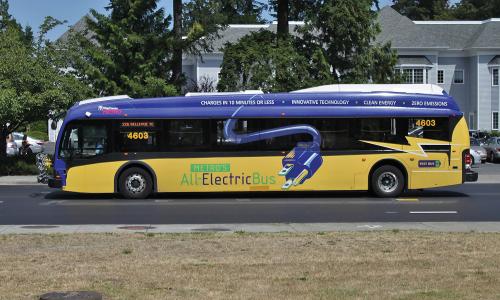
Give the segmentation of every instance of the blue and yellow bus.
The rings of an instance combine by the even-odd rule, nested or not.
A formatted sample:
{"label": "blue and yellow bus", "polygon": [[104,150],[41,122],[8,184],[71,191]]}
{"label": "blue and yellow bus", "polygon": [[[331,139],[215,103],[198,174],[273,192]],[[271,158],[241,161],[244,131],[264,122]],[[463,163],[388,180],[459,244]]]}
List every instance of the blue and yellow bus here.
{"label": "blue and yellow bus", "polygon": [[329,85],[287,93],[266,94],[256,91],[233,93],[189,94],[183,97],[132,99],[126,96],[118,96],[80,101],[68,111],[57,140],[54,162],[54,175],[48,185],[68,191],[86,193],[119,193],[128,198],[144,198],[155,192],[230,192],[368,190],[381,197],[395,197],[407,190],[454,185],[477,180],[477,173],[470,170],[469,139],[468,129],[462,113],[454,100],[436,85]]}

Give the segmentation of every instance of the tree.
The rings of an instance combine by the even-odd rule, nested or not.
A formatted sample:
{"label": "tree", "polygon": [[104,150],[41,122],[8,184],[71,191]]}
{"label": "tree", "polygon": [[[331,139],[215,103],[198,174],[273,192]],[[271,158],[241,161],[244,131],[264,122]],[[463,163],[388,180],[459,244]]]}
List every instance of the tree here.
{"label": "tree", "polygon": [[[66,46],[73,49],[77,55],[73,56],[73,73],[94,88],[95,92],[100,95],[128,94],[133,97],[160,96],[166,96],[178,94],[175,86],[169,83],[172,77],[172,57],[174,41],[172,33],[169,29],[171,17],[166,17],[163,9],[157,9],[157,0],[111,0],[106,9],[110,11],[110,16],[101,14],[91,9],[91,17],[87,18],[89,31],[83,34],[74,34]],[[90,39],[84,35],[89,34],[93,35]]]}
{"label": "tree", "polygon": [[225,45],[218,89],[222,91],[231,91],[247,89],[261,89],[265,91],[289,91],[319,85],[335,83],[384,83],[398,81],[393,71],[397,60],[396,52],[390,48],[390,44],[375,44],[374,40],[380,29],[376,21],[376,13],[371,10],[372,0],[362,0],[353,2],[330,0],[316,2],[305,14],[305,25],[297,30],[302,35],[281,37],[269,31],[262,31],[245,36],[236,43]]}
{"label": "tree", "polygon": [[277,0],[277,31],[278,37],[282,37],[280,38],[286,37],[289,33],[289,20],[288,16],[289,8],[289,0]]}
{"label": "tree", "polygon": [[[310,9],[313,4],[317,2],[317,0],[286,0],[288,8],[287,14],[288,16],[288,20],[295,21],[303,21],[305,16],[306,11]],[[279,24],[279,13],[281,10],[279,6],[281,0],[269,0],[269,7],[272,17],[278,19]]]}
{"label": "tree", "polygon": [[211,43],[215,38],[219,37],[218,32],[228,24],[228,18],[222,12],[222,6],[223,2],[211,0],[192,0],[183,4],[183,14],[182,18],[183,26],[183,34],[192,42],[184,48],[188,51],[195,54],[200,54],[195,50],[211,51]]}
{"label": "tree", "polygon": [[276,34],[267,30],[262,30],[250,34],[241,38],[238,43],[232,44],[227,44],[224,49],[224,56],[219,75],[220,79],[217,87],[219,91],[236,91],[250,89],[260,89],[266,92],[278,92],[289,91],[310,86],[309,73],[309,63],[306,58],[299,53],[292,37],[286,39],[278,38]]}
{"label": "tree", "polygon": [[258,1],[248,0],[221,0],[221,13],[227,18],[226,21],[227,24],[247,24],[264,23],[265,21],[262,16],[262,13],[265,7],[265,4]]}
{"label": "tree", "polygon": [[45,39],[45,34],[55,26],[62,23],[48,16],[40,28],[40,34],[37,38],[37,42],[27,43],[26,37],[30,35],[8,15],[8,6],[6,1],[1,1],[0,12],[2,16],[2,24],[0,28],[0,84],[0,159],[6,156],[6,137],[14,131],[19,130],[32,122],[46,119],[51,112],[65,110],[76,101],[91,95],[90,89],[73,76],[62,71],[65,64],[64,57],[56,49],[52,43]]}
{"label": "tree", "polygon": [[448,0],[393,0],[392,8],[399,12],[401,14],[406,16],[412,20],[423,20],[448,19],[452,18],[450,14],[450,8]]}
{"label": "tree", "polygon": [[459,3],[452,7],[452,14],[454,18],[464,20],[483,20],[491,18],[496,18],[500,17],[500,0],[463,0],[459,2]]}
{"label": "tree", "polygon": [[[390,81],[393,76],[393,68],[396,61],[396,53],[391,49],[389,44],[373,44],[376,35],[381,31],[376,21],[376,13],[371,10],[372,0],[361,0],[352,2],[331,0],[325,0],[318,3],[305,14],[305,26],[299,30],[303,35],[303,43],[304,54],[311,60],[328,64],[332,82],[339,83],[352,83],[383,82]],[[383,59],[381,62],[376,59]]]}
{"label": "tree", "polygon": [[192,27],[196,24],[200,25],[207,32],[211,33],[218,30],[228,24],[248,24],[265,23],[262,13],[266,5],[258,1],[244,0],[191,0],[183,3],[183,16],[184,34],[187,34]]}
{"label": "tree", "polygon": [[183,46],[182,43],[182,0],[173,0],[173,10],[174,22],[173,26],[174,46],[173,52],[172,71],[172,75],[171,82],[176,83],[180,92],[179,84],[182,74],[182,51]]}

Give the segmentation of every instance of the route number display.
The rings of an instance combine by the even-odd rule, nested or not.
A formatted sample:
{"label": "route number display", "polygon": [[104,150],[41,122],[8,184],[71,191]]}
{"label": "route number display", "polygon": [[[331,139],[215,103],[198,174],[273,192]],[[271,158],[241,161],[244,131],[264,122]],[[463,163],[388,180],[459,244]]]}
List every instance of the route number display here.
{"label": "route number display", "polygon": [[436,121],[433,119],[422,120],[424,119],[420,120],[417,120],[415,124],[417,125],[415,126],[428,127],[435,127],[436,125]]}
{"label": "route number display", "polygon": [[128,132],[126,135],[128,139],[133,140],[145,140],[149,139],[149,133],[147,132]]}

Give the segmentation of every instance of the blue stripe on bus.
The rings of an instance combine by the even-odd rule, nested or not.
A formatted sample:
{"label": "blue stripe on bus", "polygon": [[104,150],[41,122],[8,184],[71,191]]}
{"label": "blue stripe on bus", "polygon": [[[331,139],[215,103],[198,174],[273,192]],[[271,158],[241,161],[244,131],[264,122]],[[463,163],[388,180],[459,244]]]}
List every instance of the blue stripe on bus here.
{"label": "blue stripe on bus", "polygon": [[362,117],[397,116],[441,116],[462,115],[455,101],[450,96],[444,95],[405,94],[399,93],[316,93],[312,94],[294,93],[287,94],[223,95],[136,99],[115,100],[74,106],[67,114],[66,120],[85,119],[85,113],[90,112],[94,118],[230,118],[238,108],[238,117],[337,117],[358,116]]}

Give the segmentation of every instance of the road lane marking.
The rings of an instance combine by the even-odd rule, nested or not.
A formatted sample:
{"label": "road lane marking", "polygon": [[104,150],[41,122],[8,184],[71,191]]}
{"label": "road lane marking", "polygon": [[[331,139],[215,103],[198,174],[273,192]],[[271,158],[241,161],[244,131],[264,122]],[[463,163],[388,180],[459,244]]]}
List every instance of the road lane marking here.
{"label": "road lane marking", "polygon": [[396,201],[401,202],[419,202],[419,199],[417,198],[397,198]]}
{"label": "road lane marking", "polygon": [[43,202],[38,205],[46,206],[53,205],[58,205],[62,204],[67,200],[50,200],[52,201]]}
{"label": "road lane marking", "polygon": [[356,227],[361,228],[376,229],[380,228],[383,226],[381,225],[359,225]]}
{"label": "road lane marking", "polygon": [[0,205],[1,204],[5,201],[0,201]]}
{"label": "road lane marking", "polygon": [[397,214],[400,212],[392,211],[387,211],[384,213],[389,214]]}
{"label": "road lane marking", "polygon": [[459,212],[455,211],[411,211],[408,213],[413,214],[456,214]]}

